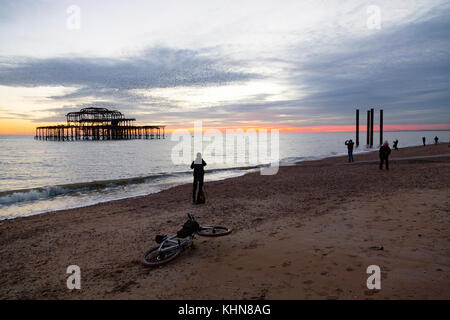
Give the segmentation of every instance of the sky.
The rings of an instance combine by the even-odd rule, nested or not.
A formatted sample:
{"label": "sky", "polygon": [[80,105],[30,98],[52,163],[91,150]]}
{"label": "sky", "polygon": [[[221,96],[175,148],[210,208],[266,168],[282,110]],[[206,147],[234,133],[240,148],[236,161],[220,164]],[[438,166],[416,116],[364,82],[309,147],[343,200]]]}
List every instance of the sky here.
{"label": "sky", "polygon": [[0,134],[31,134],[36,126],[65,122],[65,113],[86,107],[95,106],[121,110],[126,116],[137,118],[139,124],[167,125],[169,131],[178,128],[192,128],[194,120],[202,120],[204,127],[228,128],[267,127],[289,132],[349,131],[354,127],[355,109],[361,109],[361,125],[365,126],[365,111],[375,107],[377,124],[378,109],[383,109],[385,129],[450,129],[450,2],[434,0],[346,1],[310,0],[282,1],[170,1],[68,1],[32,0],[10,1],[0,0]]}

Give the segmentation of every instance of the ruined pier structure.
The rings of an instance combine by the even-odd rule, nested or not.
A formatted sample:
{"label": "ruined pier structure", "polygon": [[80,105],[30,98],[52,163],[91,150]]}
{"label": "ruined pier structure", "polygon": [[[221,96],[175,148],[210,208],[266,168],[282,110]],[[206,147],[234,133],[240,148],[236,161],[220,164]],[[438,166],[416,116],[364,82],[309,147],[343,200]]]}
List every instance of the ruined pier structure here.
{"label": "ruined pier structure", "polygon": [[71,112],[66,115],[67,120],[67,124],[39,127],[36,128],[35,139],[39,140],[62,141],[93,140],[119,140],[142,139],[165,139],[165,126],[145,125],[147,126],[136,126],[132,123],[137,119],[131,118],[127,118],[120,112],[116,110],[109,110],[105,108],[100,108],[90,107],[82,109],[78,112]]}

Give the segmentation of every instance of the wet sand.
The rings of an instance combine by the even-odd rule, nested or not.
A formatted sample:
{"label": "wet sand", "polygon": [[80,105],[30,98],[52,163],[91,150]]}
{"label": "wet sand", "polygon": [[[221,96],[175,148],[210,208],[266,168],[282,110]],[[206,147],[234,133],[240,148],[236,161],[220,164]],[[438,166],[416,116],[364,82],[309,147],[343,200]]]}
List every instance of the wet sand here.
{"label": "wet sand", "polygon": [[[376,152],[355,156],[356,163],[348,165],[344,156],[300,163],[294,166],[280,168],[276,176],[262,176],[258,173],[206,184],[207,204],[194,206],[190,203],[191,185],[183,185],[152,195],[115,201],[82,208],[55,212],[0,222],[0,298],[5,299],[450,299],[450,156],[425,157],[450,153],[447,143],[422,147],[405,148],[392,152],[389,172],[378,168]],[[231,226],[234,230],[231,235],[220,238],[194,238],[195,246],[167,265],[154,269],[145,268],[140,263],[142,252],[155,245],[155,234],[175,233],[185,221],[187,213],[194,214],[200,223]],[[77,264],[81,269],[81,290],[66,289],[66,267]],[[368,265],[378,265],[381,269],[381,290],[369,290],[366,286]]]}

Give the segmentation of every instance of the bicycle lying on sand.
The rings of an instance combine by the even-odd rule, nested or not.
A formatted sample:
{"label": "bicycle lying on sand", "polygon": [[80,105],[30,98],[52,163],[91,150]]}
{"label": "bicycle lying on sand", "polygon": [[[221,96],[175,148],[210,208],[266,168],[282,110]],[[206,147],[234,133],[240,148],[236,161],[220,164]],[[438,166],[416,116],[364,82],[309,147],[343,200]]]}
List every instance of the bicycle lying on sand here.
{"label": "bicycle lying on sand", "polygon": [[233,229],[221,226],[200,226],[192,215],[188,214],[188,220],[177,234],[169,236],[165,235],[157,235],[155,240],[159,245],[150,249],[151,250],[146,251],[142,257],[142,263],[147,266],[153,267],[162,265],[171,261],[178,257],[184,249],[192,245],[195,234],[207,237],[215,237],[227,235],[231,233]]}

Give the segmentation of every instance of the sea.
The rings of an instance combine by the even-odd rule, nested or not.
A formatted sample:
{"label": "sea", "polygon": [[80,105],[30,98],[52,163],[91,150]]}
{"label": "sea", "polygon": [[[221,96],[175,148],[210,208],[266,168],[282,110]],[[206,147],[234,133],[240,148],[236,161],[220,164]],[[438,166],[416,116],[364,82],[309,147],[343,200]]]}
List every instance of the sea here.
{"label": "sea", "polygon": [[[108,201],[156,193],[174,186],[192,182],[191,162],[195,157],[195,149],[192,140],[190,152],[186,151],[184,158],[180,157],[181,139],[169,134],[164,139],[156,140],[89,141],[75,141],[63,142],[35,140],[33,136],[0,135],[0,220],[33,215],[52,211],[85,206]],[[241,145],[235,140],[236,147],[227,150],[225,137],[222,142],[224,147],[214,149],[214,152],[204,152],[213,141],[206,133],[203,138],[202,149],[206,164],[205,182],[227,179],[240,176],[277,163],[281,166],[287,166],[302,161],[344,155],[348,152],[344,143],[348,139],[355,141],[355,133],[346,132],[337,133],[282,133],[271,136],[267,152],[270,156],[256,159],[250,155],[258,154],[255,148],[260,148],[250,139],[241,140]],[[384,139],[392,145],[392,140],[399,139],[399,147],[422,145],[422,136],[426,137],[427,143],[432,143],[435,136],[440,137],[440,142],[449,141],[450,131],[393,131],[384,133]],[[374,150],[377,146],[371,149],[366,146],[366,137],[364,131],[360,137],[360,146],[355,150],[355,154]],[[374,140],[379,141],[378,132],[374,133]],[[230,152],[235,156],[227,158]]]}

